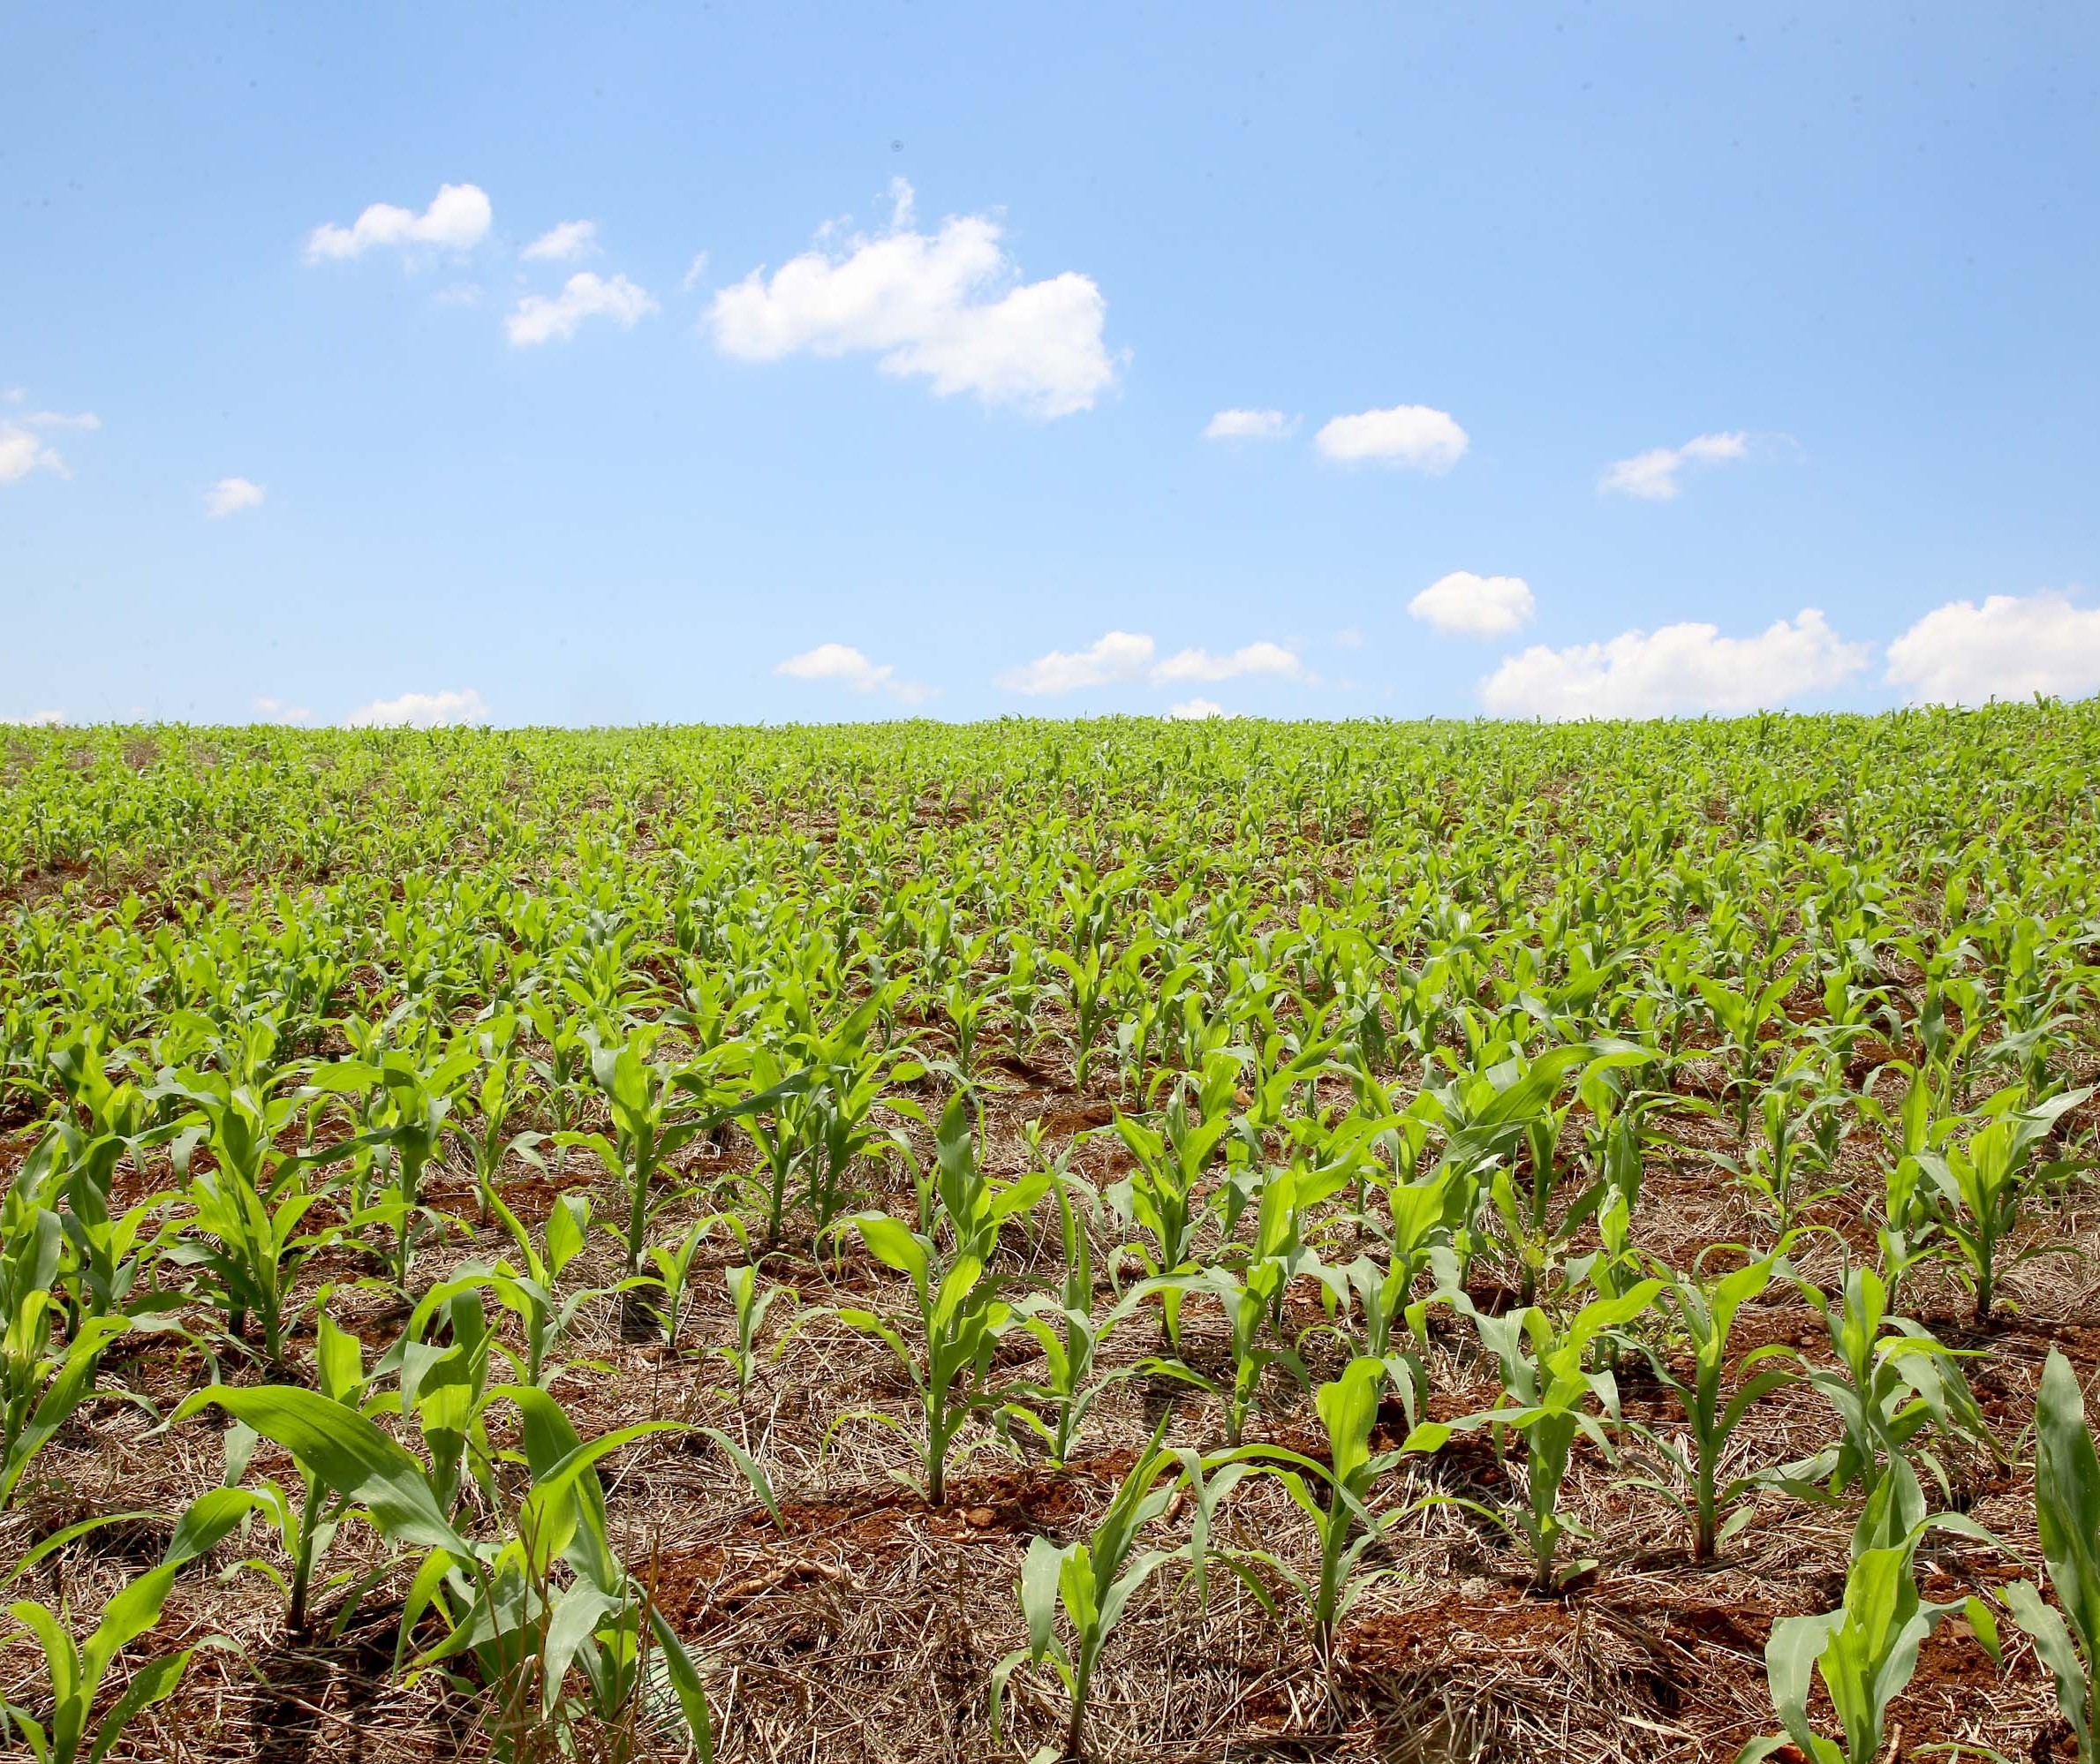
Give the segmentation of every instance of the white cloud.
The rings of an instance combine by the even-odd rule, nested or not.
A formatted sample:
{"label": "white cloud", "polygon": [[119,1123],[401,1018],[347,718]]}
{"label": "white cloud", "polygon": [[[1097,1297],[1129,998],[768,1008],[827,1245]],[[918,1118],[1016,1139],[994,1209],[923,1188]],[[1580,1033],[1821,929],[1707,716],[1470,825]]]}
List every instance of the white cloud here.
{"label": "white cloud", "polygon": [[1536,601],[1524,579],[1508,576],[1482,577],[1471,571],[1459,570],[1446,575],[1416,595],[1409,603],[1409,614],[1443,633],[1486,637],[1510,634],[1531,621]]}
{"label": "white cloud", "polygon": [[384,202],[367,207],[350,228],[328,223],[315,229],[308,239],[306,253],[309,262],[353,258],[375,246],[432,246],[457,252],[468,251],[487,235],[492,221],[492,207],[485,192],[472,184],[443,185],[422,215]]}
{"label": "white cloud", "polygon": [[721,352],[745,360],[771,361],[804,351],[825,358],[872,351],[882,373],[928,378],[940,396],[969,390],[987,405],[1011,404],[1046,419],[1087,410],[1114,381],[1114,366],[1103,342],[1106,301],[1092,278],[1071,271],[1037,283],[1022,283],[1017,266],[1001,244],[1004,229],[990,215],[948,216],[933,234],[914,230],[911,187],[899,178],[893,183],[895,211],[887,231],[851,237],[842,254],[820,246],[792,260],[768,278],[762,268],[715,294],[704,322]]}
{"label": "white cloud", "polygon": [[2043,592],[2028,596],[1991,595],[1979,604],[1965,599],[1945,604],[1922,616],[1888,645],[1886,680],[1903,688],[1911,703],[1980,704],[1991,699],[2021,699],[2039,692],[2067,699],[2100,692],[2100,607],[2081,608],[2063,592]]}
{"label": "white cloud", "polygon": [[291,726],[303,726],[311,722],[313,713],[309,708],[291,705],[273,697],[265,697],[255,699],[252,707],[254,717],[261,721]]}
{"label": "white cloud", "polygon": [[709,253],[703,250],[696,254],[680,283],[681,291],[689,293],[698,287],[707,273],[709,260]]}
{"label": "white cloud", "polygon": [[519,253],[522,260],[538,261],[573,261],[597,253],[595,222],[587,219],[561,222],[525,246]]}
{"label": "white cloud", "polygon": [[1084,652],[1068,652],[1053,651],[1000,676],[997,682],[1003,689],[1031,695],[1057,693],[1135,678],[1152,662],[1156,645],[1149,635],[1111,630]]}
{"label": "white cloud", "polygon": [[1749,637],[1722,637],[1712,623],[1682,622],[1648,632],[1632,629],[1608,641],[1557,649],[1537,645],[1505,660],[1481,684],[1482,703],[1491,713],[1563,720],[1586,717],[1633,718],[1706,712],[1742,713],[1772,706],[1845,682],[1868,664],[1870,647],[1841,640],[1819,611],[1812,608]]}
{"label": "white cloud", "polygon": [[1166,714],[1170,720],[1202,720],[1225,718],[1230,715],[1222,706],[1214,701],[1201,697],[1196,697],[1171,705]]}
{"label": "white cloud", "polygon": [[1333,642],[1336,647],[1348,651],[1361,650],[1364,643],[1363,634],[1358,627],[1351,626],[1341,629],[1334,633]]}
{"label": "white cloud", "polygon": [[608,281],[593,272],[580,272],[570,277],[559,297],[525,296],[505,323],[510,343],[521,348],[572,336],[585,319],[602,315],[630,329],[642,318],[660,310],[657,300],[623,275],[616,275]]}
{"label": "white cloud", "polygon": [[266,499],[264,487],[241,477],[228,477],[220,480],[205,495],[206,512],[210,518],[223,518],[241,510],[261,506]]}
{"label": "white cloud", "polygon": [[1278,410],[1228,409],[1215,413],[1203,432],[1204,439],[1283,439],[1296,427],[1296,419]]}
{"label": "white cloud", "polygon": [[996,683],[1005,690],[1032,695],[1054,694],[1144,678],[1154,686],[1211,683],[1254,675],[1298,680],[1308,678],[1299,656],[1290,649],[1271,641],[1256,641],[1228,653],[1215,653],[1200,647],[1188,647],[1154,663],[1158,645],[1150,635],[1116,630],[1107,633],[1084,651],[1053,651],[1001,675]]}
{"label": "white cloud", "polygon": [[1599,493],[1618,493],[1646,500],[1670,500],[1679,495],[1678,472],[1687,464],[1706,465],[1741,460],[1748,456],[1747,436],[1741,432],[1703,433],[1678,448],[1659,448],[1611,464],[1598,483]]}
{"label": "white cloud", "polygon": [[1467,450],[1469,437],[1449,413],[1423,405],[1402,405],[1333,418],[1318,431],[1314,443],[1326,457],[1344,462],[1375,461],[1439,474],[1449,470]]}
{"label": "white cloud", "polygon": [[[36,470],[47,470],[62,478],[70,475],[62,454],[41,437],[39,431],[52,428],[66,428],[91,432],[100,429],[100,418],[93,412],[69,414],[41,410],[0,419],[0,483],[17,481]],[[19,405],[26,396],[19,388],[11,388],[6,402]]]}
{"label": "white cloud", "polygon": [[16,482],[35,469],[49,470],[63,477],[67,474],[62,455],[42,442],[33,432],[13,424],[0,424],[0,482]]}
{"label": "white cloud", "polygon": [[374,702],[345,718],[347,727],[405,727],[421,729],[482,723],[490,714],[478,690],[468,689],[432,693],[407,692],[396,698]]}
{"label": "white cloud", "polygon": [[1224,655],[1214,654],[1202,648],[1187,648],[1162,661],[1151,670],[1150,678],[1153,684],[1175,684],[1197,682],[1210,683],[1250,675],[1268,675],[1290,679],[1303,678],[1304,670],[1297,655],[1274,642],[1257,641]]}
{"label": "white cloud", "polygon": [[875,664],[858,648],[831,641],[780,661],[773,671],[777,675],[806,681],[837,683],[864,693],[880,688],[901,702],[920,703],[933,696],[933,688],[897,678],[893,664]]}
{"label": "white cloud", "polygon": [[21,717],[0,718],[0,726],[57,727],[64,726],[67,720],[64,712],[57,710],[45,710],[30,712]]}

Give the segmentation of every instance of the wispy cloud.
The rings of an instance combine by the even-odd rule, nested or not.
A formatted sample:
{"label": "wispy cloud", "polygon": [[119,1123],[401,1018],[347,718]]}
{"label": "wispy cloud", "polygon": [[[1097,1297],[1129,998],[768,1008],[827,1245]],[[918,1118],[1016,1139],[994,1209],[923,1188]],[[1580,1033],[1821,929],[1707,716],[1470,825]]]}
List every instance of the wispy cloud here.
{"label": "wispy cloud", "polygon": [[522,260],[532,261],[576,261],[597,253],[595,222],[588,219],[561,222],[525,246],[518,254]]}
{"label": "wispy cloud", "polygon": [[506,320],[507,334],[513,346],[526,347],[571,337],[585,320],[601,316],[627,329],[660,309],[656,299],[621,274],[607,279],[587,271],[570,275],[558,297],[525,296]]}
{"label": "wispy cloud", "polygon": [[[21,411],[0,416],[0,483],[18,481],[34,471],[45,471],[61,478],[71,476],[64,456],[45,437],[49,431],[57,429],[93,432],[102,427],[99,418],[92,411],[69,414],[50,411]],[[15,407],[26,403],[26,395],[19,388],[10,388],[5,403]]]}
{"label": "wispy cloud", "polygon": [[1051,651],[997,677],[1001,688],[1031,696],[1050,695],[1142,679],[1154,687],[1207,683],[1258,675],[1298,681],[1308,677],[1297,653],[1282,645],[1264,639],[1223,653],[1192,645],[1156,661],[1158,645],[1150,634],[1111,630],[1082,651]]}
{"label": "wispy cloud", "polygon": [[260,507],[265,501],[266,492],[262,486],[245,478],[229,477],[221,479],[204,494],[207,516],[216,520],[246,509]]}
{"label": "wispy cloud", "polygon": [[1277,440],[1288,437],[1297,427],[1297,418],[1275,409],[1228,409],[1216,412],[1203,431],[1205,440]]}
{"label": "wispy cloud", "polygon": [[1746,433],[1741,431],[1702,434],[1677,448],[1658,448],[1611,464],[1599,480],[1600,494],[1620,494],[1644,500],[1673,500],[1680,494],[1679,474],[1688,465],[1705,466],[1744,459],[1749,452]]}

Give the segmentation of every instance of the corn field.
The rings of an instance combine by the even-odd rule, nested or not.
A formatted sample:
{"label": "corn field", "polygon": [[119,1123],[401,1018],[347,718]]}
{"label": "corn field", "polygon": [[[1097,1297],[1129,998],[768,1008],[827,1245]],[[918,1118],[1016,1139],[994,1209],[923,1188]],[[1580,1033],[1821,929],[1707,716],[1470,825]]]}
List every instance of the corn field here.
{"label": "corn field", "polygon": [[0,1752],[72,1764],[122,1760],[1621,1760],[2100,1759],[2100,1482],[2084,1401],[2100,1359],[2100,704],[1585,726],[1098,722],[566,732],[0,729]]}

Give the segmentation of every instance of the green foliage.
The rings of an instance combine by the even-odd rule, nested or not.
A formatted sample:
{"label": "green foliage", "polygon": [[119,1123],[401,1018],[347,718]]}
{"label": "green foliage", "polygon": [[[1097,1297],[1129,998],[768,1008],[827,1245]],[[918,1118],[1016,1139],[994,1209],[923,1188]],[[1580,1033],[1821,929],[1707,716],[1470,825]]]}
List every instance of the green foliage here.
{"label": "green foliage", "polygon": [[2052,1347],[2045,1364],[2036,1407],[2036,1514],[2049,1581],[2058,1605],[2048,1606],[2030,1581],[2017,1581],[2005,1590],[2005,1602],[2052,1677],[2060,1709],[2075,1734],[2081,1764],[2092,1764],[2100,1754],[2100,1471],[2077,1377],[2063,1355]]}
{"label": "green foliage", "polygon": [[1050,1756],[1081,1761],[1085,1758],[1085,1715],[1089,1692],[1099,1662],[1131,1597],[1163,1566],[1178,1559],[1193,1559],[1200,1567],[1201,1542],[1139,1550],[1142,1534],[1165,1513],[1184,1476],[1200,1476],[1200,1470],[1189,1457],[1165,1451],[1157,1434],[1122,1481],[1102,1518],[1087,1539],[1061,1546],[1040,1535],[1031,1539],[1020,1574],[1019,1598],[1029,1632],[1029,1644],[998,1662],[991,1676],[991,1722],[993,1744],[1000,1742],[1003,1700],[1011,1675],[1024,1662],[1051,1665],[1070,1694],[1071,1710],[1062,1752],[1045,1748]]}
{"label": "green foliage", "polygon": [[[1076,1466],[1125,1380],[1175,1381],[1175,1429],[1250,1441],[1201,1485],[1196,1527],[1235,1481],[1276,1474],[1318,1534],[1230,1557],[1265,1597],[1297,1588],[1323,1653],[1405,1508],[1363,1416],[1390,1394],[1418,1454],[1477,1428],[1509,1456],[1509,1527],[1542,1588],[1568,1567],[1575,1455],[1608,1469],[1630,1439],[1703,1556],[1764,1490],[1864,1504],[1859,1557],[1896,1549],[1988,1436],[1951,1348],[1912,1321],[1931,1260],[1969,1285],[1983,1324],[2012,1308],[2008,1270],[2067,1240],[2051,1202],[2092,1160],[2094,925],[2100,923],[2100,709],[2041,704],[1857,717],[1569,726],[1096,723],[597,732],[8,729],[0,737],[0,1499],[20,1505],[91,1439],[88,1405],[223,1376],[200,1404],[249,1405],[195,1536],[224,1520],[307,1632],[344,1623],[397,1572],[412,1592],[399,1668],[471,1686],[501,1747],[585,1749],[617,1723],[705,1710],[699,1669],[616,1557],[593,1454],[548,1407],[602,1312],[724,1360],[739,1397],[821,1306],[804,1253],[855,1245],[888,1267],[842,1315],[897,1357],[921,1486],[937,1500],[973,1417],[994,1421],[971,1446]],[[2073,1706],[2091,1710],[2092,1618],[2081,1615],[2074,1408],[2051,1369],[2039,1451],[2048,1587],[2007,1594]],[[1681,1193],[1696,1143],[1771,1226],[1740,1266],[1661,1265],[1651,1190]],[[1830,1353],[1739,1352],[1750,1317],[1834,1225],[1879,1253],[1824,1295]],[[1914,1618],[1887,1564],[1860,1572],[1860,1614],[1790,1645],[1865,1711],[1894,1682],[1868,1609]],[[1492,1311],[1507,1288],[1515,1308],[1474,1321],[1505,1395],[1458,1421],[1430,1378],[1431,1310]],[[1084,1599],[1035,1574],[1065,1671],[1100,1654],[1105,1594],[1144,1551],[1128,1529]],[[1825,1399],[1791,1413],[1828,1445],[1799,1465],[1751,1462],[1745,1422],[1785,1379]],[[709,1437],[785,1532],[763,1421],[746,1400]],[[356,1282],[405,1323],[372,1364],[330,1314],[325,1280]],[[1674,1390],[1682,1423],[1618,1418],[1616,1370],[1640,1352]],[[726,1231],[731,1329],[699,1345],[689,1317]],[[721,1401],[690,1386],[699,1355],[662,1352],[637,1402]],[[1280,1456],[1337,1348],[1353,1365],[1318,1388],[1325,1445]],[[1129,1323],[1156,1305],[1163,1339],[1134,1346]]]}
{"label": "green foliage", "polygon": [[[1594,1300],[1560,1326],[1537,1306],[1503,1316],[1474,1315],[1483,1343],[1497,1361],[1505,1389],[1499,1406],[1449,1423],[1424,1422],[1413,1429],[1402,1449],[1434,1452],[1457,1432],[1492,1429],[1499,1448],[1505,1432],[1515,1432],[1525,1444],[1522,1475],[1525,1503],[1506,1516],[1466,1502],[1508,1527],[1528,1548],[1535,1591],[1549,1592],[1562,1575],[1559,1550],[1563,1536],[1584,1534],[1560,1504],[1571,1451],[1578,1434],[1608,1456],[1613,1447],[1605,1422],[1618,1421],[1617,1383],[1609,1369],[1592,1368],[1587,1361],[1591,1345],[1608,1332],[1621,1329],[1646,1312],[1664,1284],[1651,1278],[1614,1298]],[[1564,1570],[1569,1574],[1595,1564],[1583,1561]]]}

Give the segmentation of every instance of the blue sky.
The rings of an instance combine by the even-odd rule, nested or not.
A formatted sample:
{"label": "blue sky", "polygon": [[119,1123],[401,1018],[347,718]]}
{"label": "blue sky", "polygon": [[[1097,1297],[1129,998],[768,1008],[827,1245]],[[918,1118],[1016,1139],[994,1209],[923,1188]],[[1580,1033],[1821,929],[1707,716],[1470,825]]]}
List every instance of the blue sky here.
{"label": "blue sky", "polygon": [[1209,711],[1296,715],[1644,714],[2100,690],[2100,13],[2089,5],[1591,5],[410,7],[10,8],[0,35],[0,718],[608,722]]}

